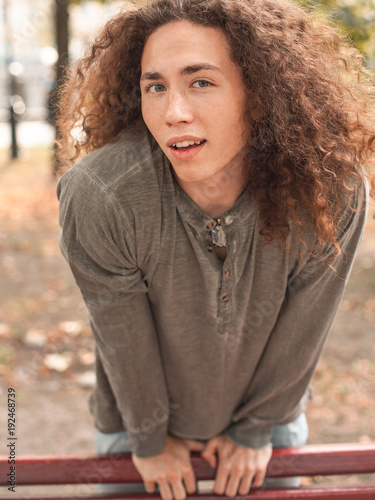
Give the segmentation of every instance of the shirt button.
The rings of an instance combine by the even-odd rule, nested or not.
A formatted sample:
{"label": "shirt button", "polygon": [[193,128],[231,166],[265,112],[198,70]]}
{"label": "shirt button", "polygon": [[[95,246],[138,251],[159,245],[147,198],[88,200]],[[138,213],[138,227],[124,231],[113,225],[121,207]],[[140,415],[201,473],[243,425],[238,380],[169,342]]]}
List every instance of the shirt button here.
{"label": "shirt button", "polygon": [[228,267],[225,271],[224,275],[225,277],[229,277],[231,273],[231,271]]}
{"label": "shirt button", "polygon": [[213,251],[213,247],[211,245],[207,245],[206,249],[207,247],[207,251],[212,252]]}
{"label": "shirt button", "polygon": [[222,298],[222,302],[228,302],[229,300],[229,296],[228,295],[224,295]]}
{"label": "shirt button", "polygon": [[228,225],[232,224],[233,220],[233,217],[231,216],[227,216],[225,219],[225,223]]}

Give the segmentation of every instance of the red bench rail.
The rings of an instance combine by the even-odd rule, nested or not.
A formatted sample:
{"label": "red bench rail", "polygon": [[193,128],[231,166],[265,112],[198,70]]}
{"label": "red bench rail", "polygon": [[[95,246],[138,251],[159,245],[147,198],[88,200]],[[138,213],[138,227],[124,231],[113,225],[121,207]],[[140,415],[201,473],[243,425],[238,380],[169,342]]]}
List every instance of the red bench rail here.
{"label": "red bench rail", "polygon": [[[312,488],[276,490],[253,491],[249,495],[237,496],[232,500],[294,500],[298,499],[321,500],[374,500],[375,496],[375,487],[371,487],[329,488]],[[83,497],[81,499],[90,500],[151,500],[156,498],[160,499],[160,496],[153,494],[132,494],[126,495],[122,495]],[[228,497],[211,494],[197,494],[187,497],[197,500],[228,500]],[[48,497],[22,497],[23,500],[76,500],[81,497],[73,496],[65,497],[56,497],[52,498]],[[5,498],[0,497],[3,500],[9,500],[13,499],[17,500],[18,496],[13,496]]]}
{"label": "red bench rail", "polygon": [[[66,456],[62,457],[18,457],[16,464],[16,485],[35,485],[101,483],[114,483],[118,482],[129,483],[141,482],[141,478],[133,465],[129,454],[96,457],[89,456],[77,457]],[[267,472],[267,478],[294,476],[307,476],[345,474],[370,473],[375,473],[375,443],[370,444],[332,445],[313,445],[297,448],[274,450]],[[353,488],[326,488],[322,489],[306,488],[299,490],[260,491],[252,492],[249,496],[252,500],[261,499],[266,500],[288,498],[318,498],[322,500],[358,498],[375,500],[375,484],[374,486]],[[198,454],[192,452],[192,462],[197,480],[215,479],[215,472]],[[0,485],[9,487],[7,483],[9,470],[8,457],[1,456],[0,461]],[[125,498],[149,499],[151,495],[137,494]],[[195,495],[208,500],[219,499],[218,495],[208,495]],[[9,498],[17,498],[14,494],[10,493]],[[109,497],[94,497],[100,500]]]}

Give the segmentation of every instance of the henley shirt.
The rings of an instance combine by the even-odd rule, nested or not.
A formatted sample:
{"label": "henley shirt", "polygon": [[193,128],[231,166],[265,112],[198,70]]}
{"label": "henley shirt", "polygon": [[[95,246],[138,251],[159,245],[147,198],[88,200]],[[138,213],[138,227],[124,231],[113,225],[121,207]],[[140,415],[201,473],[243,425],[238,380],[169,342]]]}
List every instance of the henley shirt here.
{"label": "henley shirt", "polygon": [[[139,457],[153,456],[163,451],[167,435],[204,441],[223,433],[236,444],[249,448],[261,448],[270,441],[274,425],[291,422],[304,410],[311,395],[309,384],[339,304],[363,230],[366,214],[367,184],[353,190],[350,201],[354,211],[345,203],[336,234],[343,253],[333,261],[334,269],[325,262],[335,251],[328,243],[320,257],[307,254],[298,259],[293,252],[281,252],[276,241],[266,246],[260,233],[259,212],[248,187],[232,207],[221,216],[221,225],[226,235],[227,256],[224,262],[220,261],[213,250],[211,231],[217,221],[202,211],[175,181],[170,163],[144,124],[140,122],[119,134],[115,141],[86,155],[60,178],[57,189],[60,205],[60,245],[88,308],[96,349],[96,385],[89,402],[96,427],[104,433],[128,430],[128,447]],[[316,239],[313,230],[302,233],[308,246],[313,249]],[[292,225],[287,245],[296,249],[296,231]]]}

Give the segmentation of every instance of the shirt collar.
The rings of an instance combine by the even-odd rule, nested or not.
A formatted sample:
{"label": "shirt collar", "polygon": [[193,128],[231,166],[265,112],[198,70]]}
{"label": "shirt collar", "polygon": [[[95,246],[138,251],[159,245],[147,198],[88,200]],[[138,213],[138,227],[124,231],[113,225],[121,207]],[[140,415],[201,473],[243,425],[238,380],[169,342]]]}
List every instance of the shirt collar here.
{"label": "shirt collar", "polygon": [[[251,193],[249,186],[248,185],[231,208],[222,214],[221,219],[221,225],[226,228],[226,231],[231,232],[250,219],[250,218],[255,216],[255,201]],[[197,229],[206,229],[208,224],[215,222],[215,219],[204,213],[200,207],[194,202],[175,180],[173,174],[172,175],[175,190],[176,204],[178,209],[182,216],[193,226]],[[170,168],[172,169],[171,163]]]}

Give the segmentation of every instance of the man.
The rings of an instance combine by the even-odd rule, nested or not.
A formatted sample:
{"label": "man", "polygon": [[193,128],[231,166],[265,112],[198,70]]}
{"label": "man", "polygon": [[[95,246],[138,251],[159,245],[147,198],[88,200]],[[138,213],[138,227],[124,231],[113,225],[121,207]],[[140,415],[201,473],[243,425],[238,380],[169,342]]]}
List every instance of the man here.
{"label": "man", "polygon": [[344,47],[327,46],[327,40],[339,37],[327,27],[310,25],[310,17],[290,2],[271,0],[163,0],[126,10],[108,23],[67,83],[61,102],[63,147],[74,124],[81,124],[85,137],[75,140],[76,158],[82,150],[90,152],[59,180],[61,246],[88,306],[97,355],[97,385],[91,401],[99,453],[129,451],[149,493],[158,487],[163,500],[182,500],[196,489],[189,451],[198,449],[211,466],[217,469],[214,492],[229,496],[247,494],[251,487],[261,487],[273,447],[303,445],[308,437],[304,413],[310,394],[309,383],[339,303],[364,226],[366,198],[365,170],[358,163],[373,148],[365,110],[358,120],[356,132],[350,129],[349,107],[356,104],[345,96],[351,83],[341,76],[337,53],[351,64],[353,54]]}

